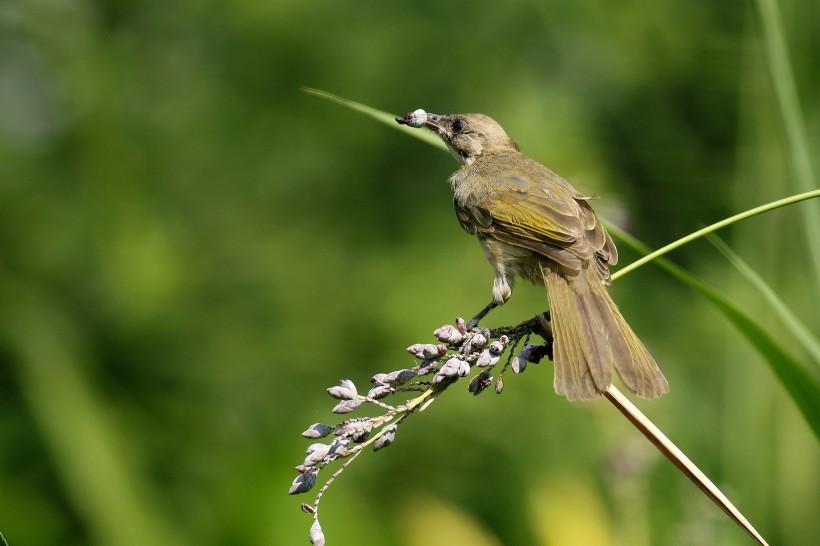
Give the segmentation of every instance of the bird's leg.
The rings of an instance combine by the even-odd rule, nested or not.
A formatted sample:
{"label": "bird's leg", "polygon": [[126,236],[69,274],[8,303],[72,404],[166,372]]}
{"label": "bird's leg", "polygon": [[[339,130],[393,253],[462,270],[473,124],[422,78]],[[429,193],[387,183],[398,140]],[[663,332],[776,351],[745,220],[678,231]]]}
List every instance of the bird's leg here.
{"label": "bird's leg", "polygon": [[509,298],[512,291],[511,280],[502,269],[496,269],[493,285],[493,300],[469,321],[466,326],[468,330],[474,329],[485,316],[495,308],[505,303]]}
{"label": "bird's leg", "polygon": [[494,299],[480,311],[471,319],[467,322],[466,327],[468,331],[473,330],[484,317],[495,308],[499,305]]}

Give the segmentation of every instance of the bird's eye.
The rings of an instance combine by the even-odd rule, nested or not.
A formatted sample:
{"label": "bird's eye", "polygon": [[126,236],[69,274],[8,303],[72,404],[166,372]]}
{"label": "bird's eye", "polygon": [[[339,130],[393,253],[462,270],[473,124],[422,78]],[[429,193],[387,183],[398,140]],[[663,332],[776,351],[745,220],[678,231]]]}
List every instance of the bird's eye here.
{"label": "bird's eye", "polygon": [[464,127],[464,123],[460,120],[456,120],[452,125],[452,130],[454,133],[458,133],[462,131]]}

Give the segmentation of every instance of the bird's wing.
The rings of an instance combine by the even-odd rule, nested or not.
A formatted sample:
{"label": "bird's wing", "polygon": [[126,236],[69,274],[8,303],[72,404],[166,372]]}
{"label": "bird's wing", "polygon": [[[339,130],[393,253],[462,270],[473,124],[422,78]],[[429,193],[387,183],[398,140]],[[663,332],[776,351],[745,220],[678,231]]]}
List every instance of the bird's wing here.
{"label": "bird's wing", "polygon": [[470,192],[456,199],[456,211],[462,226],[469,231],[483,237],[489,237],[539,253],[573,270],[578,270],[586,260],[593,260],[603,279],[608,277],[607,264],[617,262],[617,254],[614,245],[602,224],[584,197],[569,184],[547,168],[529,159],[522,169],[520,156],[515,164],[506,164],[500,157],[490,166],[468,176],[491,176],[493,180],[491,192]]}

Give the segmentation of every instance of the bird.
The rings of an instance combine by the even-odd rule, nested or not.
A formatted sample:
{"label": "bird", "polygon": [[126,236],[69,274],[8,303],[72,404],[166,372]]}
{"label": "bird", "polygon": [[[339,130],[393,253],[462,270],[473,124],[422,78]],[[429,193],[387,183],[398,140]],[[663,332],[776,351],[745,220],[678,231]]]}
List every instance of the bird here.
{"label": "bird", "polygon": [[491,309],[508,302],[517,277],[546,287],[553,338],[554,390],[571,401],[594,399],[611,386],[614,370],[632,393],[649,400],[669,392],[669,384],[654,359],[627,323],[605,287],[611,283],[609,266],[617,264],[618,254],[614,242],[590,205],[592,197],[584,196],[569,183],[547,167],[523,154],[517,144],[494,119],[480,113],[438,115],[419,109],[395,121],[416,128],[427,128],[440,138],[461,166],[449,179],[456,216],[462,228],[476,237],[494,271],[491,302],[468,324],[473,328]]}

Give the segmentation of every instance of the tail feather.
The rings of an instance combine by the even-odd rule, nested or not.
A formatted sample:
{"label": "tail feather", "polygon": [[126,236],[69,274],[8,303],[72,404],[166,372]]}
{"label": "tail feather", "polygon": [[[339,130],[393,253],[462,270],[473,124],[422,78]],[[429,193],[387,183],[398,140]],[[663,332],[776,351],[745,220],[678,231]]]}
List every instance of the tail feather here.
{"label": "tail feather", "polygon": [[[566,396],[569,400],[582,399],[589,399],[595,397],[599,392],[595,384],[589,367],[586,363],[586,359],[581,342],[582,337],[578,330],[576,320],[557,321],[553,320],[553,357],[555,364],[555,377],[554,384],[556,392]],[[550,307],[553,314],[557,311],[559,315],[574,316],[570,310],[572,305],[570,291],[555,291],[555,297],[551,298]],[[575,365],[558,365],[559,362],[564,363],[578,363]],[[557,339],[566,340],[562,343],[555,343]]]}
{"label": "tail feather", "polygon": [[587,292],[574,299],[575,308],[574,318],[579,327],[581,345],[597,389],[604,390],[611,384],[612,374],[612,366],[614,359],[613,351],[607,326],[602,319],[605,315],[600,313],[595,294]]}
{"label": "tail feather", "polygon": [[605,287],[592,269],[584,268],[576,276],[567,276],[555,271],[544,269],[544,280],[547,288],[553,326],[553,352],[555,367],[555,391],[571,400],[593,398],[611,386],[613,366],[629,390],[642,397],[653,398],[668,392],[668,383],[652,357],[631,329],[610,297]]}

